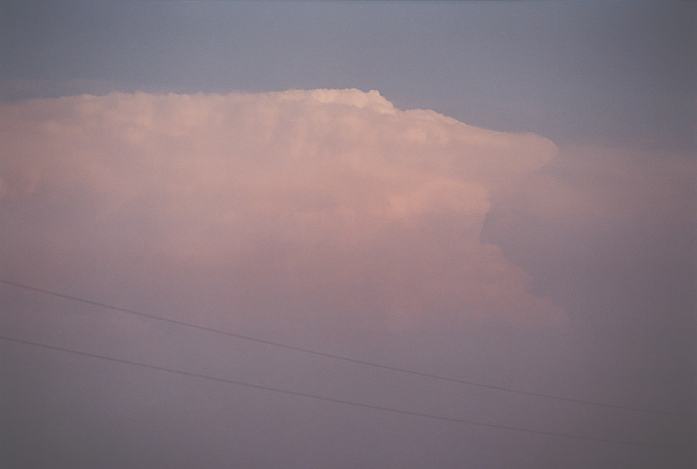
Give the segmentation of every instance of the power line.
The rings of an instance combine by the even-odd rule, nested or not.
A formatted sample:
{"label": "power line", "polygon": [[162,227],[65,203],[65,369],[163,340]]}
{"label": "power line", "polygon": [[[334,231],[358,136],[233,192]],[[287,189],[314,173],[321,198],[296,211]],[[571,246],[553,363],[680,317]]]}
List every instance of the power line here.
{"label": "power line", "polygon": [[625,440],[619,440],[568,433],[538,430],[528,428],[484,422],[474,420],[450,417],[367,403],[343,399],[246,382],[156,365],[93,353],[16,338],[9,337],[0,335],[0,340],[17,344],[77,355],[141,368],[154,370],[187,377],[220,383],[229,384],[253,389],[333,403],[348,406],[384,412],[472,426],[483,427],[514,432],[519,432],[551,437],[596,442],[616,445],[649,448],[654,448],[654,446],[644,442]]}
{"label": "power line", "polygon": [[347,356],[293,345],[228,331],[188,322],[147,313],[133,309],[121,307],[68,294],[7,280],[0,279],[0,283],[17,288],[35,292],[132,315],[151,320],[159,321],[228,337],[257,343],[321,357],[399,373],[422,377],[440,381],[472,386],[506,393],[522,395],[573,403],[581,405],[600,407],[633,412],[677,416],[681,414],[659,409],[642,408],[544,393],[517,389],[509,387],[485,383],[394,366]]}

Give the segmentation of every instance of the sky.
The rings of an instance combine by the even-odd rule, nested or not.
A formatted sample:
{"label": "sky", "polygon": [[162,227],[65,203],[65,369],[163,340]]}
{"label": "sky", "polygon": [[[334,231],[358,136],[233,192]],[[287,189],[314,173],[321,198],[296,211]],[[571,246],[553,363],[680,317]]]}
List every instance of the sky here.
{"label": "sky", "polygon": [[696,33],[697,7],[686,2],[47,2],[3,2],[0,8],[0,361],[1,463],[11,468],[165,467],[490,468],[694,468],[697,462],[697,352]]}

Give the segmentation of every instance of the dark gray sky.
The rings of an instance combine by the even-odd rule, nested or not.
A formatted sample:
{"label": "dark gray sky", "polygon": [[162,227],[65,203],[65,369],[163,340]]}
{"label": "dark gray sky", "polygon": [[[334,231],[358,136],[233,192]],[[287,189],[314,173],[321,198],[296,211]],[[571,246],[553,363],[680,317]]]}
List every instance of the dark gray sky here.
{"label": "dark gray sky", "polygon": [[[112,2],[28,2],[3,2],[0,11],[0,148],[0,277],[173,318],[352,357],[523,390],[677,413],[669,416],[586,406],[397,374],[184,329],[0,285],[0,335],[287,389],[420,412],[552,432],[647,442],[648,449],[425,420],[223,385],[0,341],[0,465],[12,468],[174,467],[483,468],[694,468],[697,458],[696,316],[695,69],[697,8],[688,2],[358,2],[354,3]],[[378,90],[273,94],[265,92],[316,88]],[[429,109],[486,131],[407,109]],[[52,99],[85,94],[104,97]]]}

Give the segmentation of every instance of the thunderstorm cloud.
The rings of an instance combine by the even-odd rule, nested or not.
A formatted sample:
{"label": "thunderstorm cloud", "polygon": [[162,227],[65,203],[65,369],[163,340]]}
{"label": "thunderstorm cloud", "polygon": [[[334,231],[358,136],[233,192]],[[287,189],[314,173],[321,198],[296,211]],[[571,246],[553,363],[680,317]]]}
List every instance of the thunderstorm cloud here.
{"label": "thunderstorm cloud", "polygon": [[114,94],[34,100],[0,107],[0,126],[6,146],[0,174],[0,202],[6,215],[0,251],[3,265],[14,277],[62,287],[108,282],[119,285],[180,290],[180,285],[199,285],[201,292],[241,311],[301,311],[305,314],[366,317],[399,327],[440,315],[475,322],[494,320],[522,325],[558,322],[564,314],[547,299],[531,293],[527,274],[507,259],[500,248],[480,236],[493,202],[556,157],[557,147],[538,135],[497,132],[471,126],[429,110],[400,110],[376,91],[320,90],[245,94]]}

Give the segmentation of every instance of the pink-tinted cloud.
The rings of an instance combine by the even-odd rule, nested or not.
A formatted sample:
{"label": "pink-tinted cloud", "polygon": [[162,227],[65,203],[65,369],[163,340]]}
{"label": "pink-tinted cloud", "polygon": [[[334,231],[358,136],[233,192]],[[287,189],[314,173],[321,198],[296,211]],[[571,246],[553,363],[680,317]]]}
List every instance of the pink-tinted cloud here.
{"label": "pink-tinted cloud", "polygon": [[548,301],[529,293],[527,274],[507,260],[496,245],[480,241],[480,234],[492,200],[551,160],[556,152],[555,144],[537,135],[496,132],[473,127],[429,110],[399,110],[376,91],[342,90],[317,90],[251,94],[198,95],[115,94],[40,100],[4,105],[0,109],[0,127],[5,145],[0,170],[0,202],[13,217],[2,232],[2,261],[10,275],[51,283],[56,276],[92,277],[95,270],[107,270],[109,277],[125,284],[167,278],[171,286],[205,277],[225,291],[228,300],[252,309],[279,303],[297,309],[369,310],[388,321],[413,321],[441,312],[475,320],[496,317],[523,323],[557,320],[561,313]]}

